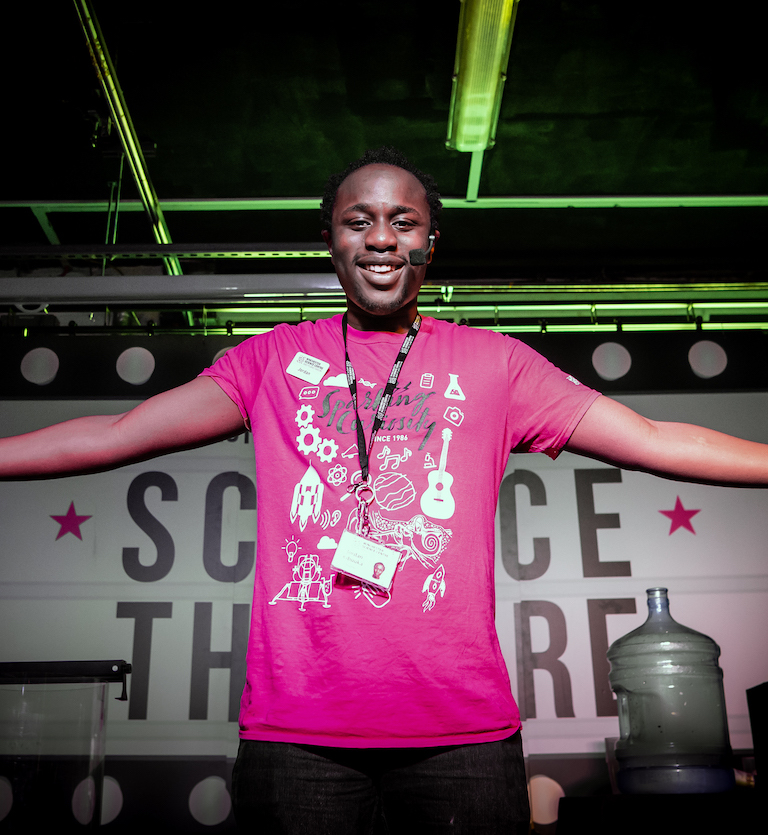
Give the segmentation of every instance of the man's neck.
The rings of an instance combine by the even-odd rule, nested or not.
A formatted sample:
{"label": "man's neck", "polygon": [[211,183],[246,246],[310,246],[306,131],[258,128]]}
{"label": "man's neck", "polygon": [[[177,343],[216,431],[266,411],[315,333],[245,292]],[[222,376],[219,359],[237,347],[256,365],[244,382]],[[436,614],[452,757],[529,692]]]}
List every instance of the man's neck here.
{"label": "man's neck", "polygon": [[348,300],[347,311],[347,319],[349,326],[357,330],[396,333],[404,334],[408,332],[418,313],[416,303],[400,309],[391,314],[373,314],[363,310],[352,302]]}

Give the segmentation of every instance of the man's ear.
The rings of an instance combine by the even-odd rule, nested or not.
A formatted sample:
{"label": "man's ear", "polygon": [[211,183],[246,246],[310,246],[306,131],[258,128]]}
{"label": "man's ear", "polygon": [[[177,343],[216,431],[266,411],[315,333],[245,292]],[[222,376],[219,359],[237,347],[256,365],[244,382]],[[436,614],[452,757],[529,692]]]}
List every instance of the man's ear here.
{"label": "man's ear", "polygon": [[331,256],[331,261],[333,262],[332,237],[330,230],[322,230],[321,234]]}

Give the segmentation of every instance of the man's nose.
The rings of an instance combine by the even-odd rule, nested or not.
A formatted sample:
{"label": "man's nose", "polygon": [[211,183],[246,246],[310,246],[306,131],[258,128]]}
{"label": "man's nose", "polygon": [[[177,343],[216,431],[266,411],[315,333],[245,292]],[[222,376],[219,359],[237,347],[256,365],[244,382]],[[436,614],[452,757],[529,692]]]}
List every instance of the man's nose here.
{"label": "man's nose", "polygon": [[397,238],[390,224],[382,220],[373,224],[369,227],[365,242],[367,249],[382,251],[395,250],[397,246]]}

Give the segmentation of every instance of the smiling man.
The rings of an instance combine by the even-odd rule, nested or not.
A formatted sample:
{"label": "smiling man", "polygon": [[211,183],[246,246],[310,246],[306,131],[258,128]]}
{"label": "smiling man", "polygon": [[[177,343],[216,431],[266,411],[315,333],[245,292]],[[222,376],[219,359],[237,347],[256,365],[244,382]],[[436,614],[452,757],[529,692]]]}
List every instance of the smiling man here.
{"label": "smiling man", "polygon": [[439,235],[424,185],[412,173],[390,164],[368,164],[348,175],[341,183],[335,196],[330,227],[323,230],[323,237],[328,246],[337,275],[348,299],[348,322],[360,330],[385,330],[393,332],[406,332],[416,316],[418,293],[425,276],[426,264],[411,266],[409,252],[424,246],[430,251]]}
{"label": "smiling man", "polygon": [[621,466],[674,478],[735,485],[765,485],[768,480],[768,448],[694,426],[650,421],[587,388],[514,338],[419,316],[416,301],[438,233],[439,198],[433,182],[391,148],[369,153],[330,181],[323,202],[323,233],[347,299],[347,315],[275,329],[239,344],[192,382],[150,399],[124,415],[87,417],[0,442],[0,478],[27,478],[101,470],[226,438],[249,427],[253,433],[258,489],[258,543],[246,680],[240,715],[241,744],[233,778],[235,812],[242,828],[281,833],[369,833],[383,819],[390,832],[527,833],[529,821],[518,712],[494,627],[494,517],[499,488],[510,452],[542,452],[555,458],[564,448]]}

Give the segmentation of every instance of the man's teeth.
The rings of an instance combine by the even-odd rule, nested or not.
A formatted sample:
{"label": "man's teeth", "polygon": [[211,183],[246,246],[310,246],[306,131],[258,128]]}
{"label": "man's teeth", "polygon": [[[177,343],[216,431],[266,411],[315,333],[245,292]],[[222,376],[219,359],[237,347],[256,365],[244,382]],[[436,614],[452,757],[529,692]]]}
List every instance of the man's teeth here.
{"label": "man's teeth", "polygon": [[367,270],[378,273],[384,273],[394,271],[398,268],[391,265],[370,264],[365,266]]}

